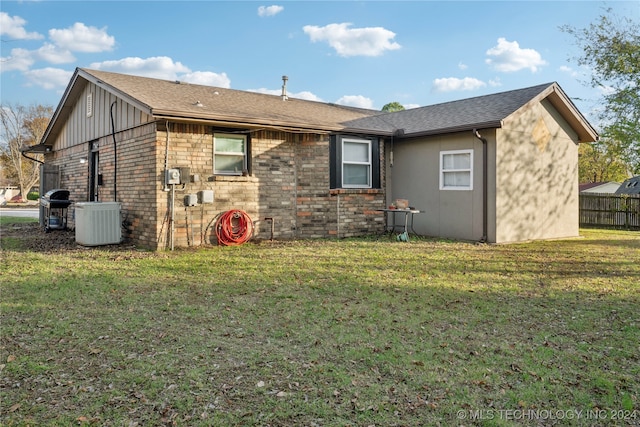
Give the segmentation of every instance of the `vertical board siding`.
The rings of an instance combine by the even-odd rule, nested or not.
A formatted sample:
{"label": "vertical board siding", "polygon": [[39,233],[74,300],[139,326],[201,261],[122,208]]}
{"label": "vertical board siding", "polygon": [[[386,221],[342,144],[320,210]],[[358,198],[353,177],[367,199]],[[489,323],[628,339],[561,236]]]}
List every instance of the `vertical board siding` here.
{"label": "vertical board siding", "polygon": [[[117,132],[132,128],[153,121],[153,118],[142,111],[93,84],[87,84],[74,105],[67,121],[56,138],[55,149],[60,150],[69,148],[75,145],[81,144],[110,135],[112,131],[111,126],[111,103],[117,101],[114,111],[114,119]],[[91,117],[87,117],[87,97],[91,92],[93,101],[93,113]]]}
{"label": "vertical board siding", "polygon": [[580,194],[580,226],[600,226],[616,228],[621,228],[633,230],[640,230],[640,195],[623,195],[601,194],[596,193],[592,194]]}

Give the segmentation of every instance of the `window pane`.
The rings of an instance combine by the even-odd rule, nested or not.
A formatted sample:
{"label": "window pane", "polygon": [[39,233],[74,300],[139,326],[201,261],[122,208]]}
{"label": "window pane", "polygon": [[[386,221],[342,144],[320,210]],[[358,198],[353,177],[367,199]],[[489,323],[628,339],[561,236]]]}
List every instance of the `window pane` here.
{"label": "window pane", "polygon": [[470,172],[444,172],[444,185],[447,187],[470,187]]}
{"label": "window pane", "polygon": [[453,156],[455,155],[449,154],[444,154],[443,157],[443,170],[448,170],[453,169]]}
{"label": "window pane", "polygon": [[454,169],[470,169],[471,165],[470,163],[470,159],[471,157],[469,153],[464,153],[462,154],[458,154],[454,155]]}
{"label": "window pane", "polygon": [[243,172],[244,166],[244,156],[221,155],[217,155],[214,157],[215,165],[215,173],[235,173],[239,174]]}
{"label": "window pane", "polygon": [[344,164],[343,171],[343,184],[346,186],[370,186],[369,179],[369,165],[364,165]]}
{"label": "window pane", "polygon": [[471,161],[470,163],[471,155],[468,153],[463,153],[459,154],[447,154],[443,156],[443,170],[460,169],[471,169]]}
{"label": "window pane", "polygon": [[346,142],[345,140],[344,145],[343,154],[345,162],[362,162],[369,163],[369,143],[364,143]]}
{"label": "window pane", "polygon": [[223,152],[244,153],[244,138],[224,137],[215,137],[215,152]]}

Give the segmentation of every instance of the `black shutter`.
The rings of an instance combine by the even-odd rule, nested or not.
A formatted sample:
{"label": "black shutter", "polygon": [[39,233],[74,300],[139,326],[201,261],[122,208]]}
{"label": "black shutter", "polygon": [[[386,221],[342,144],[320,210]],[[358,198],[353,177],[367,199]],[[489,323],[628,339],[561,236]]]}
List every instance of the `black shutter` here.
{"label": "black shutter", "polygon": [[339,148],[339,138],[335,135],[331,135],[330,140],[330,151],[329,156],[330,166],[330,188],[333,189],[340,188],[341,184],[341,166],[340,168],[341,160],[341,151]]}
{"label": "black shutter", "polygon": [[372,155],[372,188],[376,188],[376,189],[381,187],[380,170],[380,140],[377,138],[372,138],[371,141],[372,151],[371,149]]}

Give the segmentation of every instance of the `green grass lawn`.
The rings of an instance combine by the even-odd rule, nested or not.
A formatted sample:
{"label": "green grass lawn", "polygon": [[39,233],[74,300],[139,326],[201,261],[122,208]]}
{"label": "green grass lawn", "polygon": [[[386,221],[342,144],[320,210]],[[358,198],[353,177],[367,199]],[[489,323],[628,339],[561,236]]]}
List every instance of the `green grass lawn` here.
{"label": "green grass lawn", "polygon": [[35,223],[39,221],[37,218],[21,217],[16,217],[6,216],[2,215],[1,217],[0,215],[0,226],[5,225],[17,224],[28,223]]}
{"label": "green grass lawn", "polygon": [[509,245],[485,245],[424,239],[401,243],[381,238],[322,241],[263,242],[236,246],[154,253],[131,250],[83,249],[46,253],[23,251],[15,240],[1,251],[0,301],[0,425],[201,426],[379,426],[640,425],[640,233],[582,229],[583,238]]}

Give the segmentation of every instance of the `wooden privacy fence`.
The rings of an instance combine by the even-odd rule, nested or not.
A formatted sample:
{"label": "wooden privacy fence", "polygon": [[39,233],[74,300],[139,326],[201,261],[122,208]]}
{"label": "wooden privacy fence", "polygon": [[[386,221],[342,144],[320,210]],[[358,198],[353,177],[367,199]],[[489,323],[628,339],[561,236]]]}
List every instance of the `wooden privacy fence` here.
{"label": "wooden privacy fence", "polygon": [[580,226],[597,226],[635,230],[640,230],[640,195],[632,194],[603,194],[599,193],[587,194],[579,194],[579,218]]}

